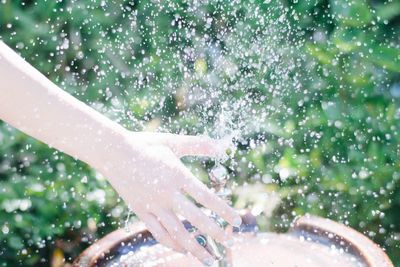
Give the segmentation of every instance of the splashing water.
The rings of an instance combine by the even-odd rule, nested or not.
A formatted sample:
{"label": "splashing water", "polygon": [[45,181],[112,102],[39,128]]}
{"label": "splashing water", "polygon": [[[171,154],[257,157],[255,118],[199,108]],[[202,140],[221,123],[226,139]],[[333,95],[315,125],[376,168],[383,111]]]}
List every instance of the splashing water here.
{"label": "splashing water", "polygon": [[[232,178],[228,184],[236,195],[235,204],[237,208],[253,207],[265,220],[262,229],[286,230],[296,216],[309,212],[332,218],[356,228],[386,247],[394,258],[399,258],[399,227],[395,196],[399,195],[398,139],[400,111],[399,102],[399,7],[397,1],[258,1],[254,0],[244,1],[111,1],[0,1],[0,36],[45,75],[75,96],[132,130],[144,130],[210,136],[220,139],[234,140],[230,157],[215,160],[226,162]],[[0,228],[6,237],[7,248],[0,248],[0,255],[32,253],[33,257],[25,261],[43,260],[49,255],[33,255],[46,245],[53,246],[59,233],[84,232],[85,243],[93,233],[84,228],[88,221],[96,221],[102,234],[122,225],[127,229],[131,218],[105,181],[82,166],[66,160],[64,156],[29,140],[5,125],[0,125],[0,176],[6,201],[1,202],[5,216],[0,216]],[[54,225],[53,230],[34,231],[22,226],[33,224],[25,213],[34,210],[43,218],[55,211],[42,208],[41,198],[50,198],[70,216],[59,215],[55,225],[53,217],[42,225]],[[208,161],[188,161],[199,174],[208,173],[211,165]],[[15,184],[21,184],[28,190],[19,192],[12,189]],[[270,194],[278,194],[278,200],[270,201]],[[89,210],[101,210],[99,214],[89,214]],[[22,205],[26,198],[30,205]]]}

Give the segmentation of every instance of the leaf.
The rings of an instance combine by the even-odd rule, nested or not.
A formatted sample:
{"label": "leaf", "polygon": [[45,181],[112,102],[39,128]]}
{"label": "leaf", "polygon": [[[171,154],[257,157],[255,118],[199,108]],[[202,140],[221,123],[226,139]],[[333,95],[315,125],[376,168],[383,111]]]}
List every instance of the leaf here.
{"label": "leaf", "polygon": [[313,9],[319,5],[322,1],[323,0],[308,0],[306,1],[298,1],[297,4],[294,5],[295,10],[300,13],[303,14],[309,14],[311,11]]}
{"label": "leaf", "polygon": [[10,236],[9,235],[8,242],[8,246],[10,246],[10,247],[18,250],[23,248],[24,246],[22,239],[18,236],[14,235]]}
{"label": "leaf", "polygon": [[6,24],[7,22],[11,22],[11,21],[13,18],[12,5],[11,1],[5,1],[7,2],[0,4],[2,5],[0,9],[0,26],[2,26],[2,24]]}
{"label": "leaf", "polygon": [[382,4],[376,7],[376,13],[379,18],[383,20],[390,20],[394,18],[395,17],[400,15],[400,2],[396,1],[398,2],[388,2],[384,4]]}
{"label": "leaf", "polygon": [[204,76],[207,71],[207,64],[205,60],[206,59],[200,58],[196,60],[194,64],[194,69],[196,73],[200,76]]}
{"label": "leaf", "polygon": [[343,70],[343,74],[349,86],[356,86],[352,89],[360,88],[363,95],[368,92],[372,92],[372,88],[374,88],[373,79],[373,73],[375,68],[373,63],[367,60],[361,56],[362,53],[355,52],[344,59]]}
{"label": "leaf", "polygon": [[330,3],[332,7],[332,12],[337,20],[342,23],[349,26],[356,27],[360,27],[368,25],[373,19],[372,13],[368,4],[363,0],[331,0]]}
{"label": "leaf", "polygon": [[366,52],[366,58],[377,65],[394,72],[400,72],[400,50],[399,48],[395,48],[383,46],[378,44],[377,44],[370,46]]}
{"label": "leaf", "polygon": [[319,45],[309,43],[307,44],[306,45],[306,51],[315,58],[323,64],[331,64],[331,63],[334,58],[334,54],[329,51],[325,48]]}
{"label": "leaf", "polygon": [[365,35],[364,31],[361,30],[356,28],[342,27],[338,27],[334,32],[332,35],[332,41],[338,49],[345,53],[349,53],[349,52],[353,51],[362,44],[365,39]]}

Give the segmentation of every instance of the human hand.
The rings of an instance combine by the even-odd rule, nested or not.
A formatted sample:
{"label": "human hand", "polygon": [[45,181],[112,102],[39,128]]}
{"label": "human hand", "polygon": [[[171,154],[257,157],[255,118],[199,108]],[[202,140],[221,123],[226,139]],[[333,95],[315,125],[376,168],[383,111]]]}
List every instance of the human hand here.
{"label": "human hand", "polygon": [[146,225],[155,238],[161,243],[178,251],[187,251],[191,253],[206,265],[211,266],[214,261],[212,257],[185,229],[178,216],[183,216],[203,233],[226,245],[232,245],[233,241],[229,237],[214,221],[207,216],[193,203],[185,195],[189,195],[200,204],[215,212],[232,225],[237,226],[241,225],[241,218],[237,213],[196,178],[184,165],[179,158],[186,155],[217,156],[223,154],[226,147],[218,141],[206,137],[184,136],[171,134],[136,132],[130,134],[125,140],[125,144],[117,155],[112,155],[104,166],[102,171],[109,179],[113,186],[128,205]]}
{"label": "human hand", "polygon": [[185,197],[186,193],[203,205],[214,211],[231,224],[238,225],[241,221],[234,210],[216,196],[205,186],[180,162],[179,157],[187,155],[215,156],[223,151],[218,143],[208,138],[146,133],[131,133],[123,127],[62,90],[44,76],[0,40],[0,74],[2,81],[0,88],[0,118],[29,135],[61,151],[85,162],[103,173],[124,200],[147,225],[149,229],[160,242],[180,250],[187,250],[208,265],[212,264],[211,257],[186,231],[177,216],[182,215],[201,231],[222,242],[227,240],[225,233],[193,204]]}

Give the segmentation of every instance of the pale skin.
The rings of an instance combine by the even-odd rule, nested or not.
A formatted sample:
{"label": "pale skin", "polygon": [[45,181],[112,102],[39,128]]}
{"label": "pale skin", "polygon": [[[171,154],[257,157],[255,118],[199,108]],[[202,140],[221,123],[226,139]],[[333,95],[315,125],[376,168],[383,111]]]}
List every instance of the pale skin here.
{"label": "pale skin", "polygon": [[220,142],[206,137],[202,137],[157,133],[131,132],[67,93],[54,84],[0,40],[0,119],[50,146],[87,163],[105,176],[121,197],[146,225],[159,242],[181,252],[189,252],[205,264],[211,266],[214,260],[207,251],[199,245],[183,226],[179,218],[183,216],[204,233],[227,245],[233,244],[231,238],[185,196],[190,196],[200,204],[214,211],[232,225],[237,226],[241,224],[241,220],[236,211],[219,198],[203,184],[185,167],[180,158],[187,155],[214,157],[223,153],[224,147]]}

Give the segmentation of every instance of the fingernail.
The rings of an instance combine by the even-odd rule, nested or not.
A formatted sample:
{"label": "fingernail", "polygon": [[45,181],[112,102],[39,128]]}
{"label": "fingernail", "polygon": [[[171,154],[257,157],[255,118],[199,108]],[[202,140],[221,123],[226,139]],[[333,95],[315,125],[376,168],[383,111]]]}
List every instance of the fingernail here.
{"label": "fingernail", "polygon": [[201,246],[205,247],[207,244],[207,240],[205,236],[201,235],[198,235],[195,237],[197,241]]}
{"label": "fingernail", "polygon": [[203,262],[205,266],[212,266],[214,264],[214,260],[210,258],[206,259],[203,261]]}
{"label": "fingernail", "polygon": [[226,241],[226,245],[229,247],[232,247],[234,245],[234,241],[231,239],[230,239]]}
{"label": "fingernail", "polygon": [[242,223],[242,220],[240,216],[236,217],[233,221],[233,226],[236,227],[240,227]]}

